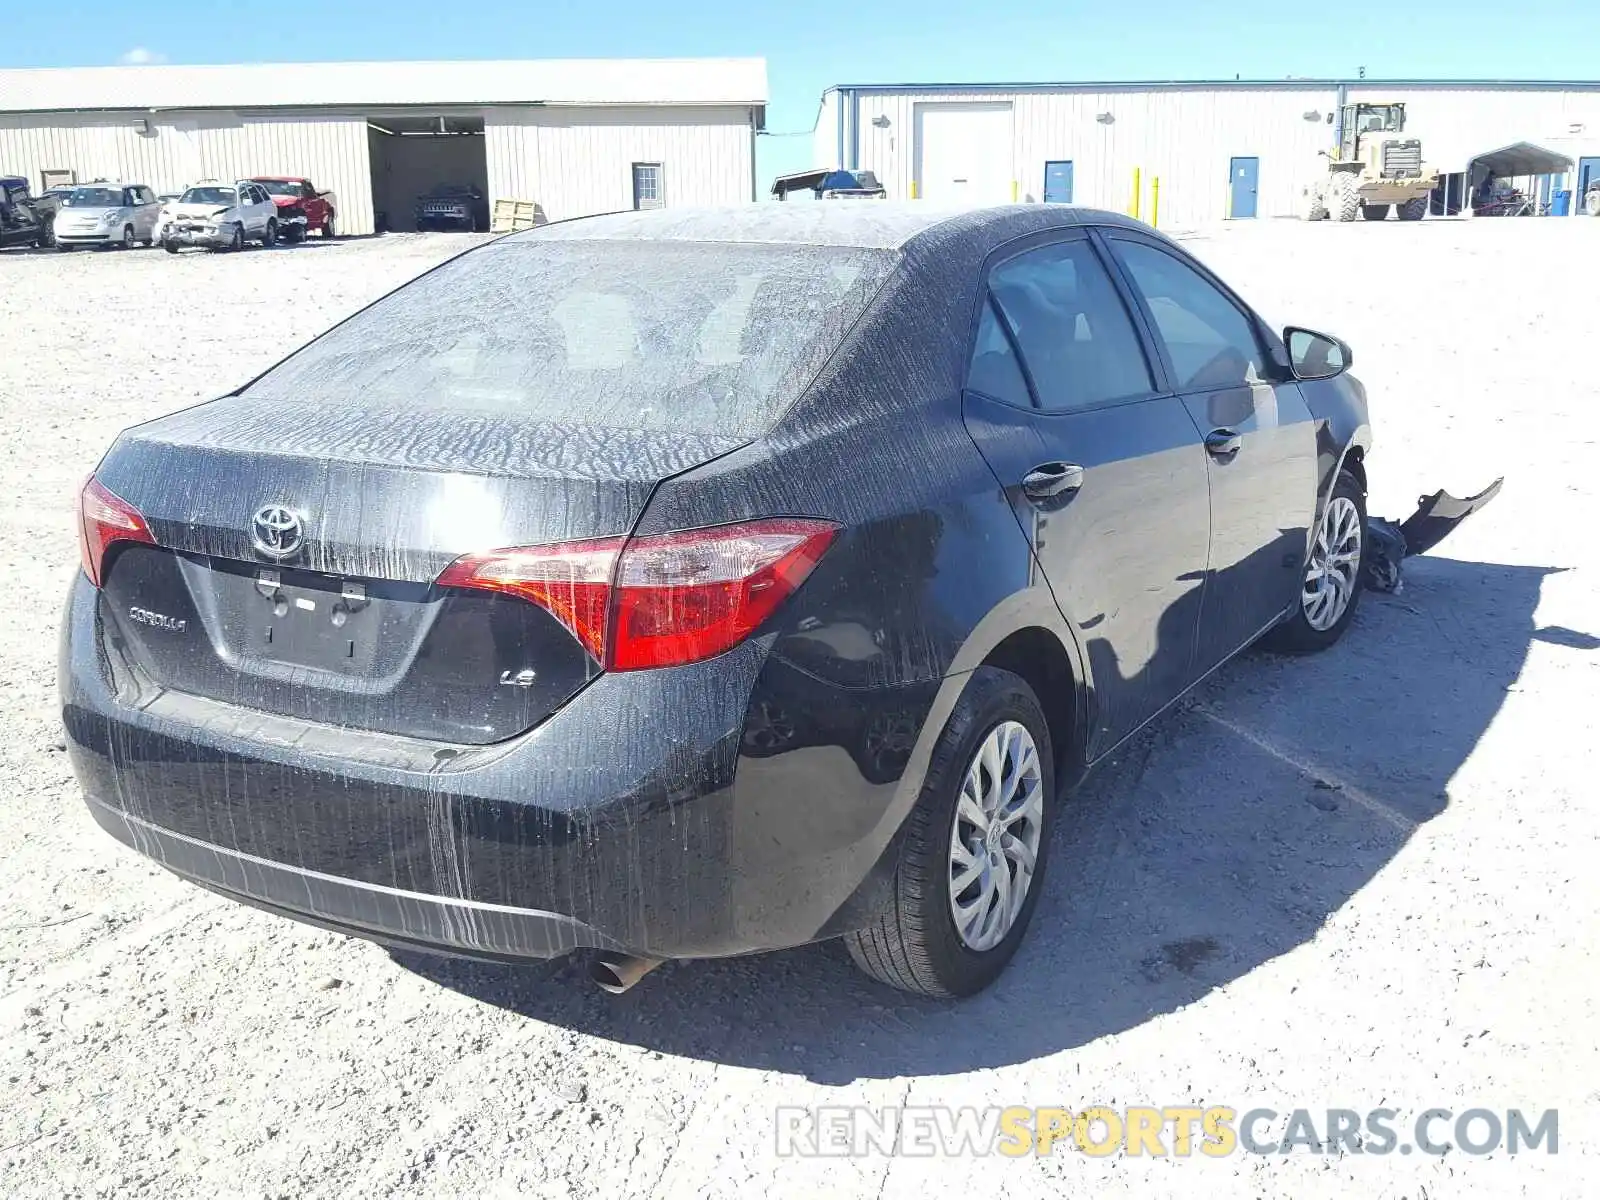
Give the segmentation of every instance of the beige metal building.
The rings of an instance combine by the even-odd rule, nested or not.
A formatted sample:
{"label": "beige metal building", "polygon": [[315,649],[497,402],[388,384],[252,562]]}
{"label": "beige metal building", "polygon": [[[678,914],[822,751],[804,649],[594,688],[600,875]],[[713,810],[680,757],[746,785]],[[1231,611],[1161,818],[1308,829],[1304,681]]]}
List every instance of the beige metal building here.
{"label": "beige metal building", "polygon": [[1571,161],[1565,177],[1539,181],[1536,186],[1552,193],[1600,178],[1600,81],[1317,80],[1010,84],[853,85],[830,88],[823,96],[813,145],[816,164],[872,170],[892,197],[958,202],[1069,201],[1126,212],[1132,206],[1134,172],[1139,171],[1142,215],[1149,219],[1153,179],[1159,178],[1161,224],[1297,216],[1305,186],[1326,171],[1320,154],[1336,142],[1336,114],[1347,102],[1405,102],[1408,134],[1421,138],[1425,158],[1460,187],[1486,155],[1515,143],[1533,143]]}
{"label": "beige metal building", "polygon": [[370,234],[375,228],[410,229],[414,197],[438,183],[473,183],[490,197],[533,200],[550,220],[639,206],[739,203],[754,199],[754,139],[763,126],[767,94],[765,61],[759,59],[682,59],[149,66],[73,69],[0,70],[0,174],[21,174],[39,188],[55,180],[120,179],[174,192],[199,179],[226,180],[257,174],[303,175],[338,195],[341,232]]}

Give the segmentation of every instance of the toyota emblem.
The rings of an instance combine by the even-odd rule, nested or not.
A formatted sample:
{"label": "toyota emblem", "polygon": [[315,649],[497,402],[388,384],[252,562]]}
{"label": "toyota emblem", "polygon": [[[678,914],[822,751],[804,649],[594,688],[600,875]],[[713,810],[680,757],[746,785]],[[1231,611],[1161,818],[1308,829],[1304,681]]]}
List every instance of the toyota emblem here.
{"label": "toyota emblem", "polygon": [[268,504],[257,510],[253,518],[252,538],[255,549],[262,555],[275,560],[288,559],[299,552],[303,544],[303,525],[301,517],[294,510],[279,504]]}

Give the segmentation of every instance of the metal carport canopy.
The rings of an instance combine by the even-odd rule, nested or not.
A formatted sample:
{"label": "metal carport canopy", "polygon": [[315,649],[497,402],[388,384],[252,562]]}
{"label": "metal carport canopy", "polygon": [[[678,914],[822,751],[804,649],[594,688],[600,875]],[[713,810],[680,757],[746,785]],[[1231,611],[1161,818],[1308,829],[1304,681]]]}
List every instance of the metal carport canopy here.
{"label": "metal carport canopy", "polygon": [[[1509,178],[1562,173],[1572,168],[1573,160],[1569,157],[1528,142],[1519,142],[1491,151],[1468,155],[1458,160],[1461,165],[1449,167],[1453,171],[1465,171],[1475,164],[1485,167],[1498,178]],[[1439,164],[1438,169],[1445,170],[1444,164]]]}

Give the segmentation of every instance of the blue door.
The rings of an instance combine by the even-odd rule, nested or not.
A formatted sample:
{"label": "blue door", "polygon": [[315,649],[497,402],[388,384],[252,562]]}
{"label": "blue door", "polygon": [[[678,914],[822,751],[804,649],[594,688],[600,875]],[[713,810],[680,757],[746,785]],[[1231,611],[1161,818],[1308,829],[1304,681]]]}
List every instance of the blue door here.
{"label": "blue door", "polygon": [[1254,157],[1238,157],[1230,159],[1230,197],[1229,216],[1235,219],[1256,218],[1257,209],[1258,159]]}
{"label": "blue door", "polygon": [[1050,161],[1045,164],[1045,173],[1043,197],[1045,203],[1071,203],[1073,198],[1073,161]]}
{"label": "blue door", "polygon": [[1585,196],[1590,185],[1600,181],[1600,157],[1583,157],[1578,160],[1577,169],[1577,181],[1568,212],[1575,214],[1582,214],[1586,212],[1584,205]]}

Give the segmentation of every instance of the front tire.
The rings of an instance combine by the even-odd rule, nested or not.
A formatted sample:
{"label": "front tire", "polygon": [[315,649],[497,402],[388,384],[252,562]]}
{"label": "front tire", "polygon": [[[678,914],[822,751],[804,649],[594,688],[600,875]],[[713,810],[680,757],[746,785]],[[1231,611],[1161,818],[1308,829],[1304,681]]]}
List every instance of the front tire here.
{"label": "front tire", "polygon": [[269,219],[264,228],[260,245],[264,248],[270,248],[276,243],[278,236],[278,227],[275,219]]}
{"label": "front tire", "polygon": [[1354,222],[1361,201],[1353,179],[1349,174],[1339,173],[1329,177],[1326,203],[1329,211],[1330,219],[1343,223]]}
{"label": "front tire", "polygon": [[1585,194],[1584,203],[1586,214],[1592,217],[1600,217],[1600,191],[1590,191]]}
{"label": "front tire", "polygon": [[331,210],[325,218],[321,230],[321,236],[328,241],[337,237],[335,215]]}
{"label": "front tire", "polygon": [[119,248],[125,250],[132,250],[136,243],[136,236],[134,228],[131,224],[126,226],[123,231],[121,240],[119,244]]}
{"label": "front tire", "polygon": [[1363,203],[1360,208],[1362,219],[1369,221],[1384,221],[1387,217],[1391,206],[1387,204],[1369,204]]}
{"label": "front tire", "polygon": [[921,794],[904,827],[891,904],[874,924],[843,939],[853,960],[866,974],[896,989],[938,998],[966,997],[987,988],[1005,968],[1022,942],[1042,888],[1054,811],[1054,758],[1048,725],[1034,692],[1022,677],[985,666],[974,672],[935,746]]}
{"label": "front tire", "polygon": [[1329,648],[1341,638],[1353,618],[1362,594],[1363,564],[1366,542],[1366,497],[1354,475],[1342,470],[1319,520],[1305,566],[1300,593],[1294,611],[1262,640],[1266,648],[1283,653],[1313,653]]}
{"label": "front tire", "polygon": [[1397,216],[1400,221],[1414,221],[1422,219],[1428,208],[1428,197],[1416,197],[1396,206]]}
{"label": "front tire", "polygon": [[179,247],[177,243],[169,239],[164,239],[161,244],[167,253],[176,255],[179,251]]}

